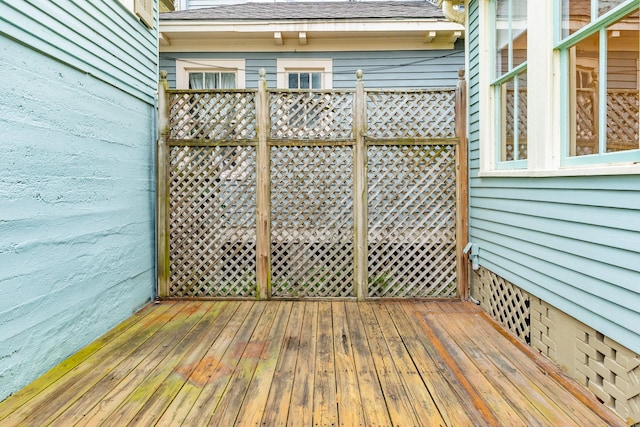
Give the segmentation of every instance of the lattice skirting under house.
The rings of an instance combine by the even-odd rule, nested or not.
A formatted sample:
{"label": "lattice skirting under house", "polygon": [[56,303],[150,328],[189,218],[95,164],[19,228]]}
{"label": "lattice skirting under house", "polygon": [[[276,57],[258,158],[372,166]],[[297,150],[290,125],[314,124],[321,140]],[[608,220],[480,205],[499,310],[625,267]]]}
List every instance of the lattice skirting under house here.
{"label": "lattice skirting under house", "polygon": [[485,268],[480,268],[472,277],[471,295],[480,302],[481,307],[502,325],[562,368],[565,372],[592,392],[597,398],[623,418],[630,426],[640,422],[640,356],[599,332],[566,314],[537,297],[526,292]]}

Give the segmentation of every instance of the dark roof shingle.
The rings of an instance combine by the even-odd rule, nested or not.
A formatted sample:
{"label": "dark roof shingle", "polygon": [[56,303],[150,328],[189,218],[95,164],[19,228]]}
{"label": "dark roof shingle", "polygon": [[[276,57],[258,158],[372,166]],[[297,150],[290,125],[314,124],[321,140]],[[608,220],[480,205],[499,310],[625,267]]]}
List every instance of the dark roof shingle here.
{"label": "dark roof shingle", "polygon": [[427,18],[438,19],[443,19],[444,15],[440,9],[429,1],[420,0],[412,1],[370,1],[366,2],[336,1],[252,3],[233,4],[199,9],[160,13],[160,20],[222,20],[226,21],[241,20],[272,21],[277,20],[331,20],[354,19],[423,19]]}

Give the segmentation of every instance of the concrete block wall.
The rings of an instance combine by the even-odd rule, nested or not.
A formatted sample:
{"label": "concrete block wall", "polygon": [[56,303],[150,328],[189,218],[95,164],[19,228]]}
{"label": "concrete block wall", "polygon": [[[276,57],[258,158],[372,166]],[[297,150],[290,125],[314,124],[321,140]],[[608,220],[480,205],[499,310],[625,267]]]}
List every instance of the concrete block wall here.
{"label": "concrete block wall", "polygon": [[[533,295],[528,295],[529,305],[530,345],[559,366],[569,375],[593,393],[597,398],[614,411],[631,426],[640,422],[640,356],[594,329],[575,319]],[[501,304],[500,288],[519,288],[484,268],[472,275],[471,295],[480,302],[481,307],[507,328],[511,329],[494,314],[501,311],[493,307]]]}
{"label": "concrete block wall", "polygon": [[155,283],[154,260],[154,105],[77,69],[3,35],[0,28],[0,75],[2,79],[0,102],[0,290],[0,400],[13,393],[129,316],[154,297]]}

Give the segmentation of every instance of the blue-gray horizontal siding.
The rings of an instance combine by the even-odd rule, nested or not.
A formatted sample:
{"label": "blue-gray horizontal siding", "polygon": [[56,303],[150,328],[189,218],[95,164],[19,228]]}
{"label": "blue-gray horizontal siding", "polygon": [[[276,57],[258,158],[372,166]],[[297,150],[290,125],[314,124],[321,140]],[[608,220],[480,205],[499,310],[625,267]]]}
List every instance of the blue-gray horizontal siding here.
{"label": "blue-gray horizontal siding", "polygon": [[478,0],[469,4],[469,41],[470,81],[469,86],[470,186],[470,239],[480,247],[480,264],[513,283],[636,352],[640,352],[640,235],[640,175],[530,178],[522,177],[511,178],[479,177],[479,130],[482,125],[479,120],[478,51]]}
{"label": "blue-gray horizontal siding", "polygon": [[154,30],[150,30],[117,0],[101,0],[89,1],[67,0],[30,2],[20,1],[0,1],[0,34],[12,38],[45,54],[102,80],[148,102],[153,102],[153,91],[157,89],[157,21]]}
{"label": "blue-gray horizontal siding", "polygon": [[175,63],[176,59],[196,59],[246,59],[246,88],[256,88],[259,75],[259,68],[265,68],[269,87],[276,87],[277,58],[294,58],[333,59],[333,88],[355,88],[355,74],[358,69],[363,70],[366,88],[406,88],[451,87],[457,84],[459,69],[464,68],[464,53],[463,42],[459,41],[454,50],[399,51],[318,52],[313,52],[219,53],[188,52],[184,53],[160,53],[160,70],[167,70],[170,87],[175,87],[176,72]]}
{"label": "blue-gray horizontal siding", "polygon": [[[154,256],[154,142],[155,112],[153,100],[155,90],[156,64],[152,61],[133,62],[146,83],[134,91],[96,76],[90,66],[102,67],[102,59],[86,54],[87,68],[70,64],[66,54],[56,48],[32,47],[33,39],[56,42],[61,40],[48,26],[54,23],[38,14],[29,23],[28,34],[16,33],[10,38],[5,36],[7,9],[15,10],[2,3],[0,7],[0,74],[3,86],[0,98],[0,305],[0,401],[129,316],[154,296],[155,279]],[[137,26],[145,51],[154,51],[155,40],[147,40],[147,29]],[[63,8],[57,8],[54,21],[71,22]],[[118,6],[112,18],[119,22],[124,19],[140,24],[133,16],[121,16]],[[44,9],[57,7],[47,0],[37,4]],[[128,50],[122,41],[114,54]],[[88,9],[95,2],[75,2]],[[12,3],[22,5],[35,14],[26,1]],[[85,43],[87,39],[78,38],[78,43]],[[59,53],[63,60],[53,57]],[[64,2],[69,7],[76,3]]]}

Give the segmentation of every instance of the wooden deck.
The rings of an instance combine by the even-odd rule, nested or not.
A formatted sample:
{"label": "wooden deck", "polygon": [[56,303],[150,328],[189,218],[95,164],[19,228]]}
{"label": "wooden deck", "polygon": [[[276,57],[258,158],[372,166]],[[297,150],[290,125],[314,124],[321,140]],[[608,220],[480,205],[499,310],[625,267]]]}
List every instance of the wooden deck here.
{"label": "wooden deck", "polygon": [[451,302],[386,301],[382,302],[250,302],[242,301],[190,302],[180,301],[151,305],[0,404],[0,425],[101,425],[274,426],[483,426],[579,426],[624,425],[618,418],[560,374],[554,367],[517,342],[470,303]]}

